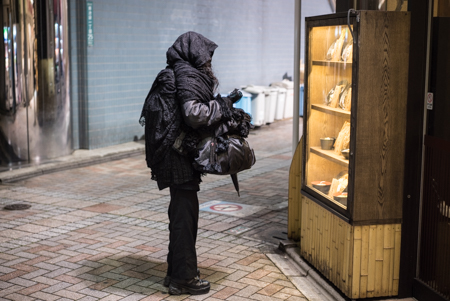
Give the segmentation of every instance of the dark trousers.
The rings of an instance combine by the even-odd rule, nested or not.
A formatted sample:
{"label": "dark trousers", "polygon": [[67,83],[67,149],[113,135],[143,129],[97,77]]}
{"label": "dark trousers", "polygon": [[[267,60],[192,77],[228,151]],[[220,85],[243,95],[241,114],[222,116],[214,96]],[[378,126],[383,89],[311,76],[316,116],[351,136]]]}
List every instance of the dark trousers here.
{"label": "dark trousers", "polygon": [[[167,257],[168,267],[167,275],[174,279],[185,280],[194,278],[197,274],[197,260],[195,244],[197,235],[199,212],[199,204],[197,194],[198,189],[192,189],[192,187],[171,186],[170,191],[171,199],[168,212],[169,218],[169,232],[170,230],[169,252]],[[198,184],[195,186],[198,188]]]}

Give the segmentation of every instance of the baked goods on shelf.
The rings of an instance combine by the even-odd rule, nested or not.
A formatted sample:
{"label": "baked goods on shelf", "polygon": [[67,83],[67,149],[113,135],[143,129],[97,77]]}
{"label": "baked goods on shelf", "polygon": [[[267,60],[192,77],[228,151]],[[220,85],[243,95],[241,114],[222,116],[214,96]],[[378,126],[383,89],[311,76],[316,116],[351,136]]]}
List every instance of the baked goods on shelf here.
{"label": "baked goods on shelf", "polygon": [[325,101],[325,104],[330,107],[335,108],[342,107],[340,103],[343,95],[346,94],[347,91],[350,86],[350,85],[347,80],[341,80],[339,83],[328,92],[327,97]]}
{"label": "baked goods on shelf", "polygon": [[339,133],[335,143],[334,146],[334,150],[335,154],[340,155],[341,155],[341,150],[346,149],[348,149],[350,145],[350,122],[346,121],[345,121],[343,126]]}
{"label": "baked goods on shelf", "polygon": [[348,185],[348,173],[346,173],[339,177],[333,178],[328,194],[329,197],[333,198],[333,195],[338,192],[342,193],[343,192],[345,191]]}
{"label": "baked goods on shelf", "polygon": [[340,98],[339,105],[340,108],[346,111],[351,111],[351,96],[352,88],[348,88],[342,93]]}
{"label": "baked goods on shelf", "polygon": [[331,100],[329,106],[332,108],[336,108],[338,106],[339,100],[343,86],[339,86],[339,85],[334,88],[334,92],[332,94]]}
{"label": "baked goods on shelf", "polygon": [[353,41],[354,40],[350,39],[342,52],[342,58],[341,56],[342,61],[347,62],[352,62],[353,48]]}
{"label": "baked goods on shelf", "polygon": [[339,37],[329,48],[326,55],[326,59],[329,60],[336,61],[340,61],[341,59],[342,48],[345,40],[346,30],[347,29],[343,29]]}

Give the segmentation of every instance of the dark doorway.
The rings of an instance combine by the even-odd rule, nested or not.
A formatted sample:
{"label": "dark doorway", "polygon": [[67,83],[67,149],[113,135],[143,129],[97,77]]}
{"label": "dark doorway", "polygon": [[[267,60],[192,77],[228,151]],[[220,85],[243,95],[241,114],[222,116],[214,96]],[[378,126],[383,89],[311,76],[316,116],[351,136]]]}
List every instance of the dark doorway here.
{"label": "dark doorway", "polygon": [[425,299],[423,295],[421,300],[450,300],[450,170],[450,40],[448,36],[450,29],[450,17],[442,16],[434,16],[432,22],[432,37],[430,63],[430,91],[434,96],[433,108],[427,111],[427,126],[424,144],[423,194],[419,248],[418,282],[422,285],[422,293],[426,293],[426,288],[430,289]]}

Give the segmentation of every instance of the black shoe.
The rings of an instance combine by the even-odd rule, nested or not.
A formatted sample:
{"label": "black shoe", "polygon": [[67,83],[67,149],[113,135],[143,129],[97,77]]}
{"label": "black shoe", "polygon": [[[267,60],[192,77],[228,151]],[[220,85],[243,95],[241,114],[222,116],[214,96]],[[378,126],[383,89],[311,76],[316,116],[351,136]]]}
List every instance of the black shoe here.
{"label": "black shoe", "polygon": [[172,279],[169,286],[169,291],[168,291],[170,295],[179,295],[183,294],[188,293],[192,295],[198,295],[205,294],[209,293],[210,289],[210,284],[208,281],[199,279],[200,278],[196,277],[188,281],[183,281]]}
{"label": "black shoe", "polygon": [[171,277],[169,276],[165,276],[163,283],[164,288],[165,287],[169,287],[169,286],[171,282]]}
{"label": "black shoe", "polygon": [[[171,277],[167,275],[164,279],[163,284],[163,286],[168,287],[169,287],[169,286],[171,282]],[[197,269],[197,277],[200,278],[200,271],[201,270]]]}

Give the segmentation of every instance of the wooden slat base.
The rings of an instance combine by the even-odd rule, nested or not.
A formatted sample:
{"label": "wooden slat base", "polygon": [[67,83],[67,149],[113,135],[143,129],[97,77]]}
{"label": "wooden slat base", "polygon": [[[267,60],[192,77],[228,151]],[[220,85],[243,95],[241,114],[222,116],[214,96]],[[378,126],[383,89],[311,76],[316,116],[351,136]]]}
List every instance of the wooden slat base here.
{"label": "wooden slat base", "polygon": [[311,200],[303,198],[301,204],[301,255],[314,266],[329,280],[334,284],[347,296],[353,299],[392,296],[398,295],[398,287],[400,258],[401,224],[386,224],[354,226],[347,223]]}

